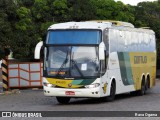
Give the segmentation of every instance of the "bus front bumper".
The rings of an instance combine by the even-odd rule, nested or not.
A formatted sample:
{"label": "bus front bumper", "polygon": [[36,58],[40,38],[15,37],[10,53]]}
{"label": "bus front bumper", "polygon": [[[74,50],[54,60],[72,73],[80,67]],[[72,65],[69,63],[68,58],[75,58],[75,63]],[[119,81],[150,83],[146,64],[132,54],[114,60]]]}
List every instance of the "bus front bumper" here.
{"label": "bus front bumper", "polygon": [[48,87],[44,86],[44,95],[47,96],[55,96],[70,97],[92,97],[96,98],[100,97],[100,90],[99,92],[100,88],[99,87],[93,88],[87,88],[75,89],[59,88]]}

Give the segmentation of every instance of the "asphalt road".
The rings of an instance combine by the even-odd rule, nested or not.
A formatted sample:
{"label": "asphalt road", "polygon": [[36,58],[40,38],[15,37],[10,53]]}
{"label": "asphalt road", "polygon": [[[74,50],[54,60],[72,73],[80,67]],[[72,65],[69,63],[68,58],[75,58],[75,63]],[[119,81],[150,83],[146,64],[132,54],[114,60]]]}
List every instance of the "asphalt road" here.
{"label": "asphalt road", "polygon": [[[160,80],[156,79],[156,86],[151,89],[143,96],[132,96],[129,94],[117,95],[115,101],[113,102],[108,102],[102,101],[99,99],[89,99],[85,98],[77,99],[71,99],[70,103],[65,105],[60,104],[56,101],[55,97],[45,97],[42,90],[28,90],[12,91],[15,93],[7,94],[0,94],[0,111],[160,111]],[[100,119],[98,118],[92,118],[95,119]],[[67,119],[71,119],[69,118],[64,118]],[[83,120],[83,118],[79,118],[81,119]],[[99,118],[102,119],[104,118]]]}

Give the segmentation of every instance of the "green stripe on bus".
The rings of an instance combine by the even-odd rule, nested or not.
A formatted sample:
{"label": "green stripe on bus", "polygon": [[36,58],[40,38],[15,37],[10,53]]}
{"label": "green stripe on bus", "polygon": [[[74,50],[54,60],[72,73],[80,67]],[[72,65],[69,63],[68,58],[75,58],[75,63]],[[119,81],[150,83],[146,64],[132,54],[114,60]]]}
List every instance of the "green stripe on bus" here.
{"label": "green stripe on bus", "polygon": [[120,71],[122,79],[124,85],[129,85],[133,84],[132,73],[131,67],[129,54],[128,53],[120,52],[116,54],[118,54],[120,69]]}
{"label": "green stripe on bus", "polygon": [[80,83],[84,80],[73,80],[72,83],[74,85],[80,85]]}
{"label": "green stripe on bus", "polygon": [[133,84],[132,70],[131,68],[130,57],[128,53],[122,53],[124,54],[124,58],[126,70],[127,77],[128,79],[127,78],[129,85]]}

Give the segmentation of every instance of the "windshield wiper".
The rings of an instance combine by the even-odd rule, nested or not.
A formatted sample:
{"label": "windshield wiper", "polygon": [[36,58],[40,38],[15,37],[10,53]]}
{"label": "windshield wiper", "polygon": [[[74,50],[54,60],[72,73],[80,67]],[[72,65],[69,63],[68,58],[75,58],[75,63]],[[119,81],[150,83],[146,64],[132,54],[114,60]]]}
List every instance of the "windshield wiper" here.
{"label": "windshield wiper", "polygon": [[60,74],[59,73],[61,72],[64,66],[64,64],[65,66],[68,61],[68,58],[69,52],[67,51],[66,57],[61,66],[58,70],[56,76],[57,78]]}
{"label": "windshield wiper", "polygon": [[84,76],[80,69],[78,67],[75,60],[72,59],[71,61],[73,66],[74,64],[74,66],[77,70],[82,78],[84,78]]}

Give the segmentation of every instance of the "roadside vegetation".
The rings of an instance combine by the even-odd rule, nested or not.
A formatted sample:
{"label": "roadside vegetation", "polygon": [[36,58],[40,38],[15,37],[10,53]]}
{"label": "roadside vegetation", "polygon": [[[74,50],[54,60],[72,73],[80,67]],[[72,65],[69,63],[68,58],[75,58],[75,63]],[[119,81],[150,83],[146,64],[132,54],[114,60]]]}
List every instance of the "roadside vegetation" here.
{"label": "roadside vegetation", "polygon": [[10,46],[10,47],[14,54],[14,58],[33,58],[34,50],[36,44],[40,41],[45,39],[47,28],[52,24],[63,22],[72,21],[100,20],[116,20],[129,22],[135,25],[135,27],[148,27],[154,30],[156,34],[157,42],[158,58],[157,56],[158,62],[156,63],[160,62],[160,0],[153,2],[141,2],[136,6],[126,5],[120,1],[116,2],[113,0],[0,0],[0,47],[1,52],[4,46]]}

